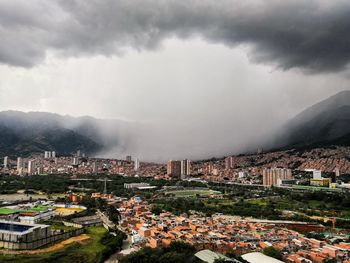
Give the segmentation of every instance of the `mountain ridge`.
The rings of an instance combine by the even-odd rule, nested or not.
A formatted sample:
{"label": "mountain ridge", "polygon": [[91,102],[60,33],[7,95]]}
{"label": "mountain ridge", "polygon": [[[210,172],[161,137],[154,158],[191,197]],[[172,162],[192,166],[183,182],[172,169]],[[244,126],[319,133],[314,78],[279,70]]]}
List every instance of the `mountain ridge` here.
{"label": "mountain ridge", "polygon": [[307,108],[298,114],[286,123],[277,136],[276,148],[291,148],[314,147],[334,145],[340,145],[349,146],[350,137],[350,90],[344,90]]}

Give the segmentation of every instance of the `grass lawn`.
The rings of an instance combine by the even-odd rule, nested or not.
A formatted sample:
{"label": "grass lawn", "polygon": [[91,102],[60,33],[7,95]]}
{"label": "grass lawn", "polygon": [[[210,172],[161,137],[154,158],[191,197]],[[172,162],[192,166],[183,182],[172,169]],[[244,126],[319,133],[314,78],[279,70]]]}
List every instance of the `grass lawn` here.
{"label": "grass lawn", "polygon": [[107,231],[104,227],[91,227],[87,229],[87,234],[92,238],[86,244],[82,244],[76,243],[70,245],[60,250],[54,252],[42,254],[32,255],[12,255],[0,254],[0,262],[5,263],[5,262],[24,263],[45,263],[49,262],[62,263],[97,263],[102,262],[102,252],[106,247],[100,242],[103,236]]}
{"label": "grass lawn", "polygon": [[0,214],[1,214],[5,215],[14,213],[19,212],[37,212],[44,211],[50,208],[54,208],[50,206],[46,206],[40,205],[35,207],[26,209],[19,209],[5,208],[7,207],[0,208]]}
{"label": "grass lawn", "polygon": [[18,212],[18,210],[16,210],[9,208],[0,208],[0,215],[5,215],[12,214]]}

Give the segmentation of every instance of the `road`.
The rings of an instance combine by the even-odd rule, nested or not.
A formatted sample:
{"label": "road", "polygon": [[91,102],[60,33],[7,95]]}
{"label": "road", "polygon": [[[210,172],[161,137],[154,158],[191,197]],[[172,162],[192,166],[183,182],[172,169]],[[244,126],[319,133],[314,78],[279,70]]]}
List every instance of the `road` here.
{"label": "road", "polygon": [[133,248],[131,248],[131,238],[128,234],[128,238],[127,239],[123,241],[122,250],[117,252],[110,257],[110,258],[105,261],[105,263],[118,263],[117,255],[120,253],[124,254],[125,255],[129,254],[135,251],[135,249]]}

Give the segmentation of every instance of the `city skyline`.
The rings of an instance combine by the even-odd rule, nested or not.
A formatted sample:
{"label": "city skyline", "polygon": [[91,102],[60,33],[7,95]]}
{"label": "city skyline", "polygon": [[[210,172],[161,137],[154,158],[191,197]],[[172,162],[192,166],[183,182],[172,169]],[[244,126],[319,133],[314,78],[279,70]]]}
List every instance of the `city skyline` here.
{"label": "city skyline", "polygon": [[144,263],[216,263],[223,262],[246,263],[277,262],[284,263],[350,263],[350,1],[344,0],[220,0],[68,0],[0,0],[0,262]]}

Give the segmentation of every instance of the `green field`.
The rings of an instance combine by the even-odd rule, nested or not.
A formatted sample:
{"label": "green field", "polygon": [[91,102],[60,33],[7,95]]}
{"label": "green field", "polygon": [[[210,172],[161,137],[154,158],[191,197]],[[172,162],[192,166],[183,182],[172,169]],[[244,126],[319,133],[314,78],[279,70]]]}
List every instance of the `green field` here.
{"label": "green field", "polygon": [[103,251],[108,248],[100,242],[107,231],[104,227],[91,227],[87,229],[87,234],[92,238],[85,244],[79,244],[77,243],[71,244],[62,249],[49,253],[33,255],[12,255],[0,254],[0,262],[2,263],[6,262],[23,263],[45,263],[49,262],[62,263],[96,263],[103,262]]}
{"label": "green field", "polygon": [[6,215],[15,213],[20,212],[37,212],[44,211],[50,208],[54,208],[50,206],[46,206],[40,205],[35,207],[26,209],[15,209],[9,208],[3,207],[5,208],[0,208],[0,215]]}
{"label": "green field", "polygon": [[0,208],[0,215],[7,215],[15,213],[19,211],[20,210],[16,210],[8,208]]}

